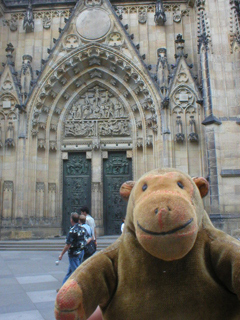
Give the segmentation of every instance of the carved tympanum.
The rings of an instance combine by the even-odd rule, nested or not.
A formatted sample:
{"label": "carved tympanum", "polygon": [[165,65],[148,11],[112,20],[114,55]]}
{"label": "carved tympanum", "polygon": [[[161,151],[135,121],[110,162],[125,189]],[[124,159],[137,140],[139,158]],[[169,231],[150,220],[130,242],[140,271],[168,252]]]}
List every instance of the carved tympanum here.
{"label": "carved tympanum", "polygon": [[129,119],[122,103],[106,89],[95,86],[94,88],[90,89],[81,96],[80,99],[73,104],[68,113],[67,118],[65,121],[65,136],[75,136],[90,137],[98,135],[101,136],[128,136],[132,133],[130,132]]}

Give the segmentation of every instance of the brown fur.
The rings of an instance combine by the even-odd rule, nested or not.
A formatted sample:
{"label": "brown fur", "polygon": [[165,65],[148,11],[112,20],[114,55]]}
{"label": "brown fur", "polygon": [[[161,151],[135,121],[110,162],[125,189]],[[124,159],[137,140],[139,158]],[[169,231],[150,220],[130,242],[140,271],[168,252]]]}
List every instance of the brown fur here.
{"label": "brown fur", "polygon": [[[74,319],[85,319],[100,305],[105,320],[197,320],[235,320],[240,319],[240,246],[238,241],[213,227],[207,214],[204,210],[201,198],[207,194],[208,184],[204,178],[192,178],[175,169],[153,170],[142,177],[135,183],[129,183],[123,187],[125,199],[129,197],[124,233],[119,240],[107,249],[95,255],[80,266],[62,288],[58,295],[64,300],[63,290],[65,293],[65,299],[76,299],[78,307],[67,312],[80,317]],[[65,304],[57,298],[56,303],[56,319],[64,319],[61,315],[66,311],[60,306]],[[69,281],[77,281],[82,293],[75,296],[75,292],[69,284]]]}

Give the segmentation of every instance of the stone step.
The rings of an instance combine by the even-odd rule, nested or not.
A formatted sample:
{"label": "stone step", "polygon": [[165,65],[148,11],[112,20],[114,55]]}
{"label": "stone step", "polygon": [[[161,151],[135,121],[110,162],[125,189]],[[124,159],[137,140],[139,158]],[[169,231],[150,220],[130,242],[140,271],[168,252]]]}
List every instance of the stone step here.
{"label": "stone step", "polygon": [[[61,237],[57,238],[49,239],[27,240],[4,240],[0,241],[0,251],[61,251],[64,246],[65,242],[65,237]],[[111,244],[116,241],[119,236],[117,235],[115,236],[106,236],[98,237],[97,242],[97,251],[103,250]]]}

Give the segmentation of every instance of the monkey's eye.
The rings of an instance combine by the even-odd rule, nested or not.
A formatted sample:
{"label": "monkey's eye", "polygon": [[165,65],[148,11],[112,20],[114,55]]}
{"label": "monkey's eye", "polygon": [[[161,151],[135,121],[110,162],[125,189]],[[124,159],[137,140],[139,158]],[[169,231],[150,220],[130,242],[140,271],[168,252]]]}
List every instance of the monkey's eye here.
{"label": "monkey's eye", "polygon": [[181,182],[177,182],[177,185],[182,189],[184,189],[184,187],[182,183]]}
{"label": "monkey's eye", "polygon": [[142,186],[142,190],[145,191],[147,188],[148,187],[147,184],[145,184]]}

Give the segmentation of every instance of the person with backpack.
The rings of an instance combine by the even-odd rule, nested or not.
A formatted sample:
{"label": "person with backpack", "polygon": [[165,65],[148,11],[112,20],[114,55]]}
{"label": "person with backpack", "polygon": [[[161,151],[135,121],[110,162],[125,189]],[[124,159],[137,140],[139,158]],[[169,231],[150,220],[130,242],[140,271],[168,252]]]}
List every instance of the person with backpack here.
{"label": "person with backpack", "polygon": [[86,216],[83,214],[81,214],[79,218],[79,222],[83,228],[85,228],[87,232],[85,236],[86,244],[84,250],[84,260],[85,260],[95,253],[96,249],[95,241],[93,240],[93,236],[92,229],[86,222]]}
{"label": "person with backpack", "polygon": [[82,252],[85,246],[86,242],[85,238],[87,231],[78,223],[79,217],[78,213],[74,212],[72,212],[70,216],[70,222],[72,226],[66,238],[66,243],[63,249],[61,254],[59,256],[59,260],[62,260],[62,258],[65,252],[68,251],[69,265],[67,273],[63,280],[62,285],[65,283],[70,276],[77,268],[80,264],[80,258],[81,254],[83,256]]}

